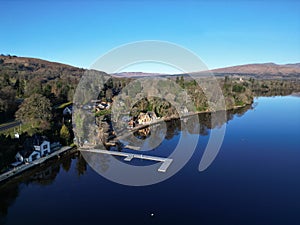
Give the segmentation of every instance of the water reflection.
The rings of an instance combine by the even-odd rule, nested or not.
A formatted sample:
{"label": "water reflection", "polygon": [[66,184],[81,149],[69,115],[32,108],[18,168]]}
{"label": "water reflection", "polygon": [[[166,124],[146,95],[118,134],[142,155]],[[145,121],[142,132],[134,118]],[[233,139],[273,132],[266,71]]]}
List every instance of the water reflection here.
{"label": "water reflection", "polygon": [[[150,155],[158,155],[174,146],[179,138],[183,129],[190,134],[187,139],[200,133],[199,149],[185,167],[171,179],[158,185],[140,188],[120,186],[101,178],[86,165],[83,158],[68,157],[56,163],[60,169],[47,167],[37,169],[29,175],[23,174],[22,177],[0,185],[0,224],[24,222],[33,211],[32,224],[56,224],[58,220],[62,224],[97,224],[100,220],[104,224],[151,224],[186,223],[188,217],[191,224],[248,224],[294,224],[298,217],[299,202],[294,200],[299,198],[299,157],[297,132],[299,125],[299,99],[292,98],[263,98],[258,101],[259,105],[255,110],[244,115],[251,107],[243,108],[228,112],[226,121],[221,120],[211,124],[209,120],[211,115],[207,114],[198,115],[200,123],[194,124],[192,118],[185,118],[181,121],[175,120],[166,123],[167,132],[162,146]],[[211,132],[210,128],[219,126],[231,120],[235,120],[228,123],[226,137],[216,162],[206,173],[199,173],[197,167],[208,136]],[[112,158],[108,155],[98,154],[98,159],[100,170],[109,172]],[[123,210],[118,210],[118,216],[114,216],[116,205]],[[148,216],[154,211],[155,217]],[[278,132],[279,127],[285,132]],[[288,121],[284,115],[289,115]],[[242,140],[247,139],[247,143]]]}
{"label": "water reflection", "polygon": [[[212,113],[204,113],[193,116],[186,117],[181,119],[182,120],[176,119],[166,122],[167,133],[166,131],[165,139],[170,140],[175,136],[180,134],[180,131],[186,130],[190,134],[198,134],[202,136],[205,136],[209,134],[209,130],[220,127],[225,123],[231,120],[236,116],[241,117],[249,110],[254,108],[250,105],[240,108],[227,111],[227,117],[225,121],[221,112],[215,112],[215,118],[217,118],[213,123],[211,122],[212,118]],[[152,126],[138,130],[134,134],[135,137],[145,140],[150,134],[153,135],[155,139],[161,139],[160,126],[154,125],[156,126]]]}
{"label": "water reflection", "polygon": [[7,215],[9,206],[13,204],[19,195],[19,183],[14,183],[6,187],[0,187],[0,224],[4,224],[4,220],[6,215]]}
{"label": "water reflection", "polygon": [[[0,223],[3,224],[6,214],[7,216],[8,209],[15,201],[19,195],[20,189],[22,185],[37,184],[37,185],[46,186],[52,184],[60,170],[60,163],[53,163],[52,165],[44,166],[40,168],[37,168],[32,171],[26,172],[17,177],[13,178],[0,186]],[[72,160],[70,157],[63,162]]]}
{"label": "water reflection", "polygon": [[55,180],[58,174],[63,170],[66,172],[70,171],[72,164],[72,162],[76,161],[75,171],[78,176],[84,175],[87,169],[87,164],[83,157],[79,152],[75,154],[69,155],[59,160],[53,161],[53,160],[42,166],[26,172],[17,177],[13,178],[5,183],[0,183],[0,224],[5,224],[5,218],[8,212],[8,208],[13,204],[18,197],[21,190],[22,185],[32,185],[47,186],[52,184]]}
{"label": "water reflection", "polygon": [[138,138],[143,140],[145,139],[151,135],[151,128],[149,127],[147,127],[143,129],[139,129],[138,131],[134,132],[134,136]]}
{"label": "water reflection", "polygon": [[42,170],[38,171],[37,171],[28,178],[24,183],[29,184],[31,183],[41,185],[48,185],[52,184],[55,179],[57,175],[60,171],[60,165],[51,165],[53,166],[49,166]]}
{"label": "water reflection", "polygon": [[87,168],[87,164],[81,153],[79,153],[76,163],[76,171],[78,176],[84,175],[85,171],[86,173]]}
{"label": "water reflection", "polygon": [[64,171],[68,172],[69,171],[71,167],[72,159],[73,158],[70,157],[66,158],[66,159],[62,161],[62,167],[64,170]]}
{"label": "water reflection", "polygon": [[[187,117],[181,119],[175,119],[165,123],[161,123],[141,129],[143,133],[138,132],[134,132],[134,135],[127,136],[126,143],[127,141],[125,148],[117,149],[111,149],[131,153],[138,153],[144,149],[139,150],[126,146],[138,146],[136,139],[141,142],[145,142],[143,146],[148,148],[154,146],[154,148],[150,148],[151,152],[145,153],[153,156],[164,157],[170,156],[174,151],[180,136],[180,135],[184,135],[182,139],[191,141],[198,136],[206,136],[210,134],[210,130],[214,128],[218,128],[234,118],[235,115],[242,116],[247,110],[252,109],[251,105],[246,107],[233,110],[227,112],[227,119],[224,120],[223,113],[216,112],[214,116],[212,113],[205,113]],[[127,162],[121,157],[95,153],[86,151],[81,152],[85,159],[94,170],[103,174],[108,174],[113,173],[111,168],[115,168],[118,167],[116,163],[127,164],[138,166],[150,166],[155,164],[156,162],[145,160],[134,160]],[[211,120],[212,118],[217,118],[212,124]],[[151,138],[146,137],[151,134]],[[168,143],[169,139],[173,142]],[[144,135],[141,139],[142,133]],[[157,146],[158,141],[159,145]]]}
{"label": "water reflection", "polygon": [[[87,164],[82,154],[80,153],[71,155],[59,160],[50,162],[46,165],[24,173],[21,176],[14,178],[6,183],[0,185],[0,221],[1,225],[5,222],[5,218],[8,212],[8,208],[12,205],[19,196],[20,188],[23,185],[29,185],[31,184],[45,186],[51,185],[55,180],[57,176],[61,171],[70,172],[72,166],[72,162],[74,162],[75,173],[79,176],[83,176],[87,170]],[[209,134],[209,130],[216,127],[221,126],[226,122],[233,119],[236,116],[241,116],[248,110],[252,108],[251,106],[245,107],[227,112],[227,120],[217,120],[213,125],[211,122],[211,113],[199,114],[199,115],[183,118],[182,121],[178,120],[172,120],[165,123],[166,127],[165,139],[169,140],[180,134],[181,130],[185,130],[192,134],[198,134],[204,136]],[[150,134],[160,140],[162,136],[160,128],[158,124],[157,126],[149,127],[142,129],[134,134],[145,141]],[[88,154],[84,157],[99,157],[101,162],[99,166],[103,172],[108,170],[110,163],[110,156],[103,154]]]}

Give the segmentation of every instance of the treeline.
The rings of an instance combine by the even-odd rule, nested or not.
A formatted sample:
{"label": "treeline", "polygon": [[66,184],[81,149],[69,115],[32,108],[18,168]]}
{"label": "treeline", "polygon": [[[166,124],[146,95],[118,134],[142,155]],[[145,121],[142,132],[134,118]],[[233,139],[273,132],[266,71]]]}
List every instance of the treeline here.
{"label": "treeline", "polygon": [[[221,94],[216,94],[220,89],[225,101],[226,110],[236,108],[251,104],[255,96],[289,95],[293,92],[300,92],[300,79],[277,79],[267,80],[253,79],[252,77],[232,76],[219,77],[215,80],[207,78],[202,78],[196,81],[186,76],[155,78],[147,81],[141,81],[140,79],[111,77],[102,72],[90,71],[57,63],[48,62],[43,60],[0,55],[0,123],[17,118],[32,128],[33,132],[48,133],[55,138],[63,137],[67,144],[72,138],[72,127],[71,117],[64,119],[62,115],[63,108],[58,107],[61,103],[72,102],[79,81],[84,74],[94,74],[87,79],[83,79],[80,89],[77,93],[75,105],[78,109],[86,106],[93,107],[92,99],[113,103],[115,109],[119,110],[121,117],[124,109],[131,109],[130,115],[135,118],[140,112],[153,111],[160,117],[169,117],[178,115],[178,113],[195,111],[200,112],[206,112],[218,110],[218,101]],[[96,115],[102,118],[110,114],[111,110],[103,110]],[[84,116],[80,115],[76,123],[84,120]],[[149,95],[143,95],[146,91]]]}
{"label": "treeline", "polygon": [[286,80],[276,79],[261,80],[259,79],[249,78],[249,85],[253,92],[255,96],[279,96],[277,95],[284,96],[289,95],[293,93],[294,92],[299,92],[300,90],[300,79],[284,79]]}
{"label": "treeline", "polygon": [[23,100],[34,94],[39,94],[44,96],[50,100],[52,106],[54,106],[65,102],[72,101],[75,90],[80,78],[85,70],[57,63],[52,63],[45,61],[36,59],[13,57],[15,56],[1,56],[0,58],[0,114],[2,122],[8,119],[12,119],[17,108]]}
{"label": "treeline", "polygon": [[[6,56],[0,55],[0,123],[16,119],[22,121],[22,128],[21,133],[27,137],[36,134],[46,135],[52,141],[59,141],[63,144],[68,144],[72,143],[73,137],[71,117],[70,115],[63,116],[63,108],[58,107],[63,103],[72,102],[76,87],[85,70],[57,63],[52,63],[37,59],[23,58],[12,56]],[[5,152],[13,142],[7,134],[0,136],[1,145],[1,152]],[[18,127],[16,131],[20,132]]]}
{"label": "treeline", "polygon": [[[277,95],[288,95],[294,92],[300,92],[300,80],[256,80],[252,78],[234,77],[222,77],[215,80],[204,78],[197,81],[190,78],[182,76],[162,79],[156,78],[146,80],[142,79],[126,78],[111,78],[107,75],[106,79],[94,78],[92,83],[89,78],[82,86],[78,96],[76,105],[78,110],[75,116],[76,131],[81,143],[88,139],[90,143],[97,143],[101,140],[102,143],[106,143],[115,137],[115,133],[126,131],[127,123],[118,123],[118,121],[127,121],[126,116],[130,110],[129,115],[133,120],[137,119],[141,112],[153,111],[158,117],[173,118],[178,117],[180,113],[199,112],[211,112],[217,109],[215,104],[220,96],[217,93],[219,89],[224,97],[226,110],[238,109],[245,109],[253,103],[254,98],[258,96]],[[105,102],[112,102],[113,106],[113,119],[111,116],[112,110],[103,110],[95,114],[98,128],[94,126],[95,117],[81,109],[87,104],[91,104],[90,99],[94,98],[88,94],[92,92],[99,93],[98,99]],[[206,93],[202,90],[206,88]],[[210,97],[210,103],[207,101]],[[88,126],[83,125],[88,123]]]}
{"label": "treeline", "polygon": [[[300,79],[294,79],[279,80],[275,79],[269,80],[252,79],[254,78],[232,77],[226,76],[213,80],[209,78],[202,78],[197,81],[188,77],[178,76],[175,78],[152,80],[150,85],[144,82],[140,82],[134,79],[114,78],[110,78],[103,89],[100,92],[98,99],[111,102],[113,99],[118,100],[113,104],[118,104],[117,107],[122,112],[122,108],[131,108],[130,116],[137,117],[140,112],[154,111],[158,117],[178,115],[178,108],[184,111],[182,107],[186,101],[192,103],[187,105],[187,111],[207,112],[215,110],[210,102],[214,102],[214,94],[221,90],[221,93],[224,97],[226,110],[242,107],[253,103],[254,97],[263,96],[290,95],[294,92],[300,92]],[[173,102],[181,104],[176,110],[172,105]],[[153,96],[147,97],[140,93],[145,93]],[[139,100],[133,104],[133,100],[137,97]],[[212,93],[209,97],[206,93]],[[161,96],[162,97],[152,97],[154,96]],[[187,93],[184,96],[183,92]],[[191,104],[194,108],[190,107]]]}

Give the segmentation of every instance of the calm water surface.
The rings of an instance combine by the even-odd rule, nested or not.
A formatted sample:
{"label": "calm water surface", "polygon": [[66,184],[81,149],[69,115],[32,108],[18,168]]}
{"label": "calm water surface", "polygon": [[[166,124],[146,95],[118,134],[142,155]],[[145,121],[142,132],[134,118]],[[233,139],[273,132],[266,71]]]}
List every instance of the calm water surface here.
{"label": "calm water surface", "polygon": [[[209,126],[202,126],[198,147],[190,161],[176,175],[165,181],[155,185],[140,187],[133,187],[120,185],[107,180],[99,175],[87,164],[82,156],[74,155],[56,162],[51,165],[24,174],[22,178],[14,179],[8,183],[0,185],[0,224],[75,224],[225,224],[280,224],[284,225],[300,223],[300,98],[288,96],[286,97],[261,97],[256,99],[252,108],[229,114],[224,142],[215,160],[208,169],[203,172],[198,172],[198,166],[208,139],[210,132]],[[168,155],[170,151],[178,142],[181,132],[175,121],[168,128],[168,136],[155,151],[156,155]]]}

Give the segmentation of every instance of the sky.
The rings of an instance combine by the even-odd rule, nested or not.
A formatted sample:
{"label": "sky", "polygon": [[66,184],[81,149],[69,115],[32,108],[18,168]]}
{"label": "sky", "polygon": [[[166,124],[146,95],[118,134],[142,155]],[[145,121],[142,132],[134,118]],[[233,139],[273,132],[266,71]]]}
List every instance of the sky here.
{"label": "sky", "polygon": [[[188,49],[194,53],[211,69],[251,63],[263,63],[272,62],[280,64],[300,62],[300,1],[294,0],[283,0],[265,1],[259,0],[249,1],[223,1],[219,0],[203,1],[151,1],[141,0],[125,1],[117,0],[103,1],[89,0],[85,1],[73,0],[46,0],[42,1],[0,0],[0,13],[1,17],[0,36],[0,54],[7,54],[28,57],[32,57],[69,64],[75,66],[87,68],[100,57],[112,49],[130,42],[149,40],[158,40],[171,42]],[[159,67],[152,67],[154,72],[162,72]],[[141,66],[135,69],[144,70]]]}

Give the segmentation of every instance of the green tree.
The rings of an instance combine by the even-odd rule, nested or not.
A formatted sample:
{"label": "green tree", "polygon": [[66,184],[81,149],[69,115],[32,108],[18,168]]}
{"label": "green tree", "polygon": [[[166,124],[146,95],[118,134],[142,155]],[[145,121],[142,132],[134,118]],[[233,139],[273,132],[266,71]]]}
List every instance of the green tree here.
{"label": "green tree", "polygon": [[113,97],[113,94],[112,89],[108,89],[106,92],[106,97],[107,101],[111,101]]}
{"label": "green tree", "polygon": [[71,137],[69,130],[66,125],[62,125],[60,132],[60,137],[62,141],[65,145],[69,145]]}
{"label": "green tree", "polygon": [[180,78],[179,84],[183,89],[184,87],[184,81],[185,83],[184,78],[182,75]]}
{"label": "green tree", "polygon": [[28,81],[26,84],[25,92],[25,96],[28,97],[34,94],[43,94],[42,85],[42,80],[40,78],[36,77],[36,78],[31,79],[29,83]]}
{"label": "green tree", "polygon": [[49,99],[40,94],[34,94],[29,97],[25,99],[21,105],[16,113],[16,118],[20,120],[24,123],[27,124],[31,124],[32,128],[36,128],[39,130],[44,130],[49,128],[50,126],[50,121],[52,117],[51,109],[51,104]]}
{"label": "green tree", "polygon": [[232,91],[235,92],[239,92],[237,93],[244,92],[245,91],[245,87],[241,85],[237,84],[235,84],[234,86],[233,84]]}
{"label": "green tree", "polygon": [[18,77],[14,85],[14,89],[15,89],[17,93],[16,92],[17,96],[22,97],[25,91],[25,84],[24,80],[20,80]]}
{"label": "green tree", "polygon": [[44,86],[43,89],[43,95],[49,98],[51,96],[52,92],[51,93],[52,88],[50,84],[48,84]]}
{"label": "green tree", "polygon": [[5,87],[0,89],[0,112],[5,112],[12,111],[13,108],[15,108],[15,92],[11,86],[7,86]]}
{"label": "green tree", "polygon": [[229,81],[229,77],[227,76],[225,76],[224,82],[227,83]]}
{"label": "green tree", "polygon": [[3,78],[4,76],[3,82],[5,86],[10,86],[11,84],[10,80],[10,76],[8,74],[4,74]]}

